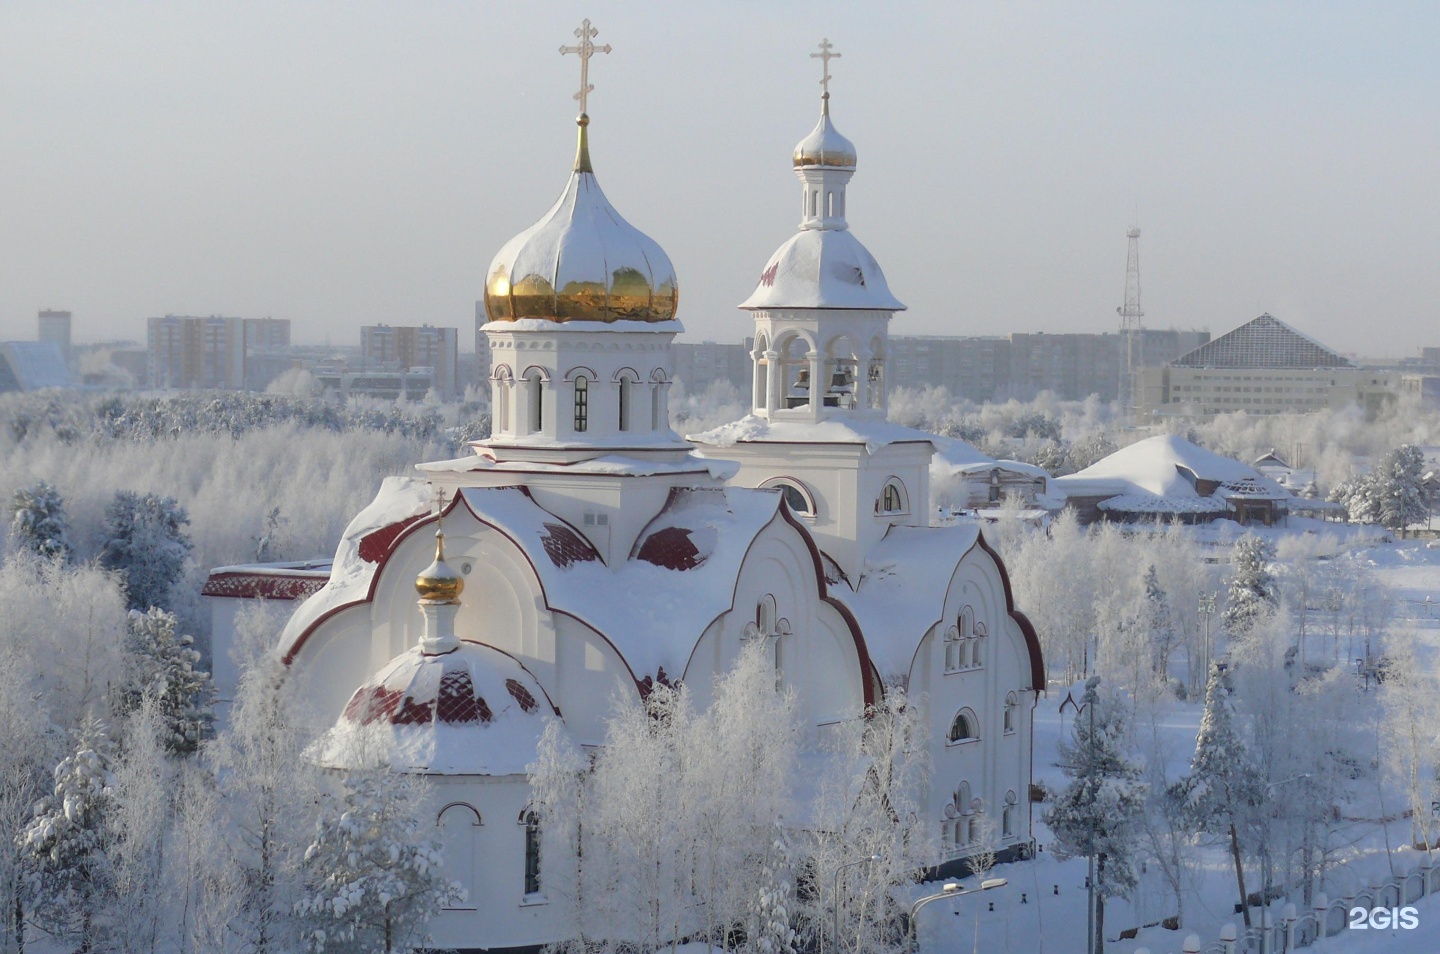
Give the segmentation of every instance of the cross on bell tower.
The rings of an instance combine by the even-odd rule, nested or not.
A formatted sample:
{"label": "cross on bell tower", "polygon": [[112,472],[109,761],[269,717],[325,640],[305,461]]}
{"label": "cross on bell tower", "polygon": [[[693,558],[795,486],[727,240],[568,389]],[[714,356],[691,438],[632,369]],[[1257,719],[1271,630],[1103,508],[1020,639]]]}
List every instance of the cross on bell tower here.
{"label": "cross on bell tower", "polygon": [[819,44],[820,52],[810,54],[810,58],[818,58],[822,60],[822,78],[821,83],[823,91],[823,99],[829,100],[828,84],[832,77],[828,73],[829,60],[836,58],[840,58],[843,54],[832,52],[833,47],[828,38],[822,38],[822,42]]}
{"label": "cross on bell tower", "polygon": [[578,54],[581,66],[580,88],[573,98],[579,102],[581,116],[587,116],[587,96],[595,88],[588,82],[588,60],[596,53],[610,53],[612,49],[610,45],[598,46],[593,43],[593,38],[598,35],[598,30],[592,27],[590,19],[586,18],[582,21],[582,25],[573,32],[580,42],[573,46],[560,46],[561,55],[573,53]]}

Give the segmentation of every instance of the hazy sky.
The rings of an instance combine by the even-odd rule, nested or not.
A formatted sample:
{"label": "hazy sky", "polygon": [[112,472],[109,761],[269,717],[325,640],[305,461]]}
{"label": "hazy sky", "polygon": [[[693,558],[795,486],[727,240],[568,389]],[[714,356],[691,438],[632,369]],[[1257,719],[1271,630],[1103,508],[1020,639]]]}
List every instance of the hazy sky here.
{"label": "hazy sky", "polygon": [[926,3],[646,3],[310,2],[74,3],[8,1],[0,18],[0,337],[33,338],[38,307],[71,308],[78,340],[143,336],[145,317],[163,313],[291,317],[297,341],[356,343],[362,323],[458,325],[467,348],[486,267],[503,242],[539,218],[562,189],[572,161],[578,62],[557,52],[587,15],[615,51],[592,62],[592,155],[599,180],[620,212],[666,248],[680,276],[681,316],[693,339],[740,340],[750,323],[738,309],[772,251],[796,229],[799,196],[788,155],[818,115],[819,63],[807,57],[824,34],[843,56],[832,64],[833,119],[860,152],[848,217],[909,309],[891,326],[894,333],[989,334],[1111,330],[1123,293],[1127,227],[1138,212],[1146,325],[1225,331],[1265,310],[1345,352],[1400,354],[1440,342],[1440,54],[1440,6],[1432,3]]}

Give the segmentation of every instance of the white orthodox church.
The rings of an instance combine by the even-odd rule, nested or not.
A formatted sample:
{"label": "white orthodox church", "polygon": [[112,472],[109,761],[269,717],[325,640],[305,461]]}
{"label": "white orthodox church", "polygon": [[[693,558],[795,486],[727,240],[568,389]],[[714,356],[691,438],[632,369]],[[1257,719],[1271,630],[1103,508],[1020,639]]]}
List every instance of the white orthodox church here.
{"label": "white orthodox church", "polygon": [[[212,573],[219,658],[227,609],[254,592],[302,599],[283,633],[283,657],[340,734],[353,725],[386,726],[396,768],[428,775],[451,876],[469,896],[431,925],[438,947],[488,951],[527,948],[566,937],[573,914],[548,895],[525,773],[546,720],[559,719],[578,745],[600,745],[617,685],[641,698],[658,682],[681,680],[702,697],[750,638],[773,644],[778,682],[794,688],[816,738],[902,684],[923,707],[933,767],[924,820],[944,846],[937,866],[964,857],[985,817],[993,821],[1002,857],[1026,857],[1031,849],[1031,715],[1044,676],[1037,635],[1013,603],[1004,566],[971,525],[929,526],[930,435],[886,423],[887,337],[890,318],[901,309],[876,261],[846,226],[847,186],[857,166],[856,150],[831,124],[828,85],[817,126],[795,148],[791,163],[801,185],[801,229],[766,262],[744,308],[754,319],[753,413],[738,422],[686,439],[670,429],[671,343],[680,331],[676,274],[662,247],[624,220],[603,194],[592,169],[583,97],[576,162],[557,203],[501,249],[484,277],[494,434],[462,459],[420,464],[415,478],[390,478],[344,533],[330,570],[229,568]],[[594,49],[587,21],[580,48],[582,63]],[[434,532],[443,518],[443,555]]]}

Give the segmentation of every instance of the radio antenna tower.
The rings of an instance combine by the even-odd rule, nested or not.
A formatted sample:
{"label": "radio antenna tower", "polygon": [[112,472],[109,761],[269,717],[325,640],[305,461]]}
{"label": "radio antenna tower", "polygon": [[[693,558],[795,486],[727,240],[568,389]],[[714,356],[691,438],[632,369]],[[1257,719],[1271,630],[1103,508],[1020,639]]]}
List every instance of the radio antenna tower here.
{"label": "radio antenna tower", "polygon": [[1132,227],[1127,231],[1128,247],[1124,305],[1116,309],[1120,319],[1120,343],[1122,351],[1118,397],[1120,402],[1122,426],[1135,428],[1143,411],[1143,311],[1141,307],[1138,242],[1140,234],[1139,227]]}

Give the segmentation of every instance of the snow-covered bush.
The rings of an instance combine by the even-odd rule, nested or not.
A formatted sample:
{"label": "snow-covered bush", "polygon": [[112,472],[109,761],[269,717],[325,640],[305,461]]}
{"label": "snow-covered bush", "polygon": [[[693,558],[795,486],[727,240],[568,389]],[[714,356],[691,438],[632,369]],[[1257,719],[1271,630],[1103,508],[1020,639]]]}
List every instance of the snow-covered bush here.
{"label": "snow-covered bush", "polygon": [[1149,789],[1129,752],[1128,727],[1124,700],[1107,687],[1102,689],[1100,676],[1092,676],[1086,683],[1083,711],[1073,720],[1073,740],[1059,742],[1060,767],[1070,781],[1043,815],[1054,835],[1054,851],[1059,860],[1080,856],[1093,857],[1095,864],[1095,930],[1097,939],[1103,938],[1105,902],[1110,897],[1129,897],[1136,886],[1136,861],[1141,819]]}
{"label": "snow-covered bush", "polygon": [[106,905],[114,874],[107,852],[109,847],[108,815],[112,806],[114,747],[105,724],[91,719],[76,732],[71,752],[54,769],[53,795],[36,805],[34,817],[16,837],[31,875],[29,885],[31,919],[56,939],[78,940],[82,951],[92,949],[96,934],[95,914]]}
{"label": "snow-covered bush", "polygon": [[198,668],[200,653],[192,648],[193,637],[178,633],[176,616],[155,606],[145,612],[130,610],[126,645],[130,664],[130,678],[117,692],[116,706],[123,714],[137,710],[146,698],[153,701],[156,717],[161,724],[166,750],[177,753],[194,751],[213,716],[208,707],[213,686],[208,673]]}
{"label": "snow-covered bush", "polygon": [[122,579],[129,609],[147,610],[152,607],[169,608],[172,589],[180,579],[193,546],[182,528],[189,523],[189,516],[176,499],[149,493],[142,495],[128,491],[119,491],[106,510],[103,545],[100,554],[100,566],[118,572]]}
{"label": "snow-covered bush", "polygon": [[343,779],[343,807],[328,810],[320,817],[313,840],[304,853],[305,891],[294,907],[304,923],[303,938],[310,951],[383,952],[408,951],[426,940],[428,921],[441,907],[462,900],[462,891],[443,876],[441,846],[433,826],[422,823],[421,815],[426,793],[421,779],[381,768],[352,772]]}
{"label": "snow-covered bush", "polygon": [[69,525],[62,498],[54,486],[43,480],[30,486],[16,489],[11,502],[10,545],[44,559],[70,560],[74,554],[68,538]]}
{"label": "snow-covered bush", "polygon": [[1221,617],[1225,629],[1233,637],[1240,637],[1249,633],[1259,620],[1274,613],[1279,601],[1276,580],[1269,567],[1274,559],[1274,546],[1266,540],[1253,534],[1246,534],[1237,541],[1232,552],[1232,570],[1228,585],[1226,605]]}

